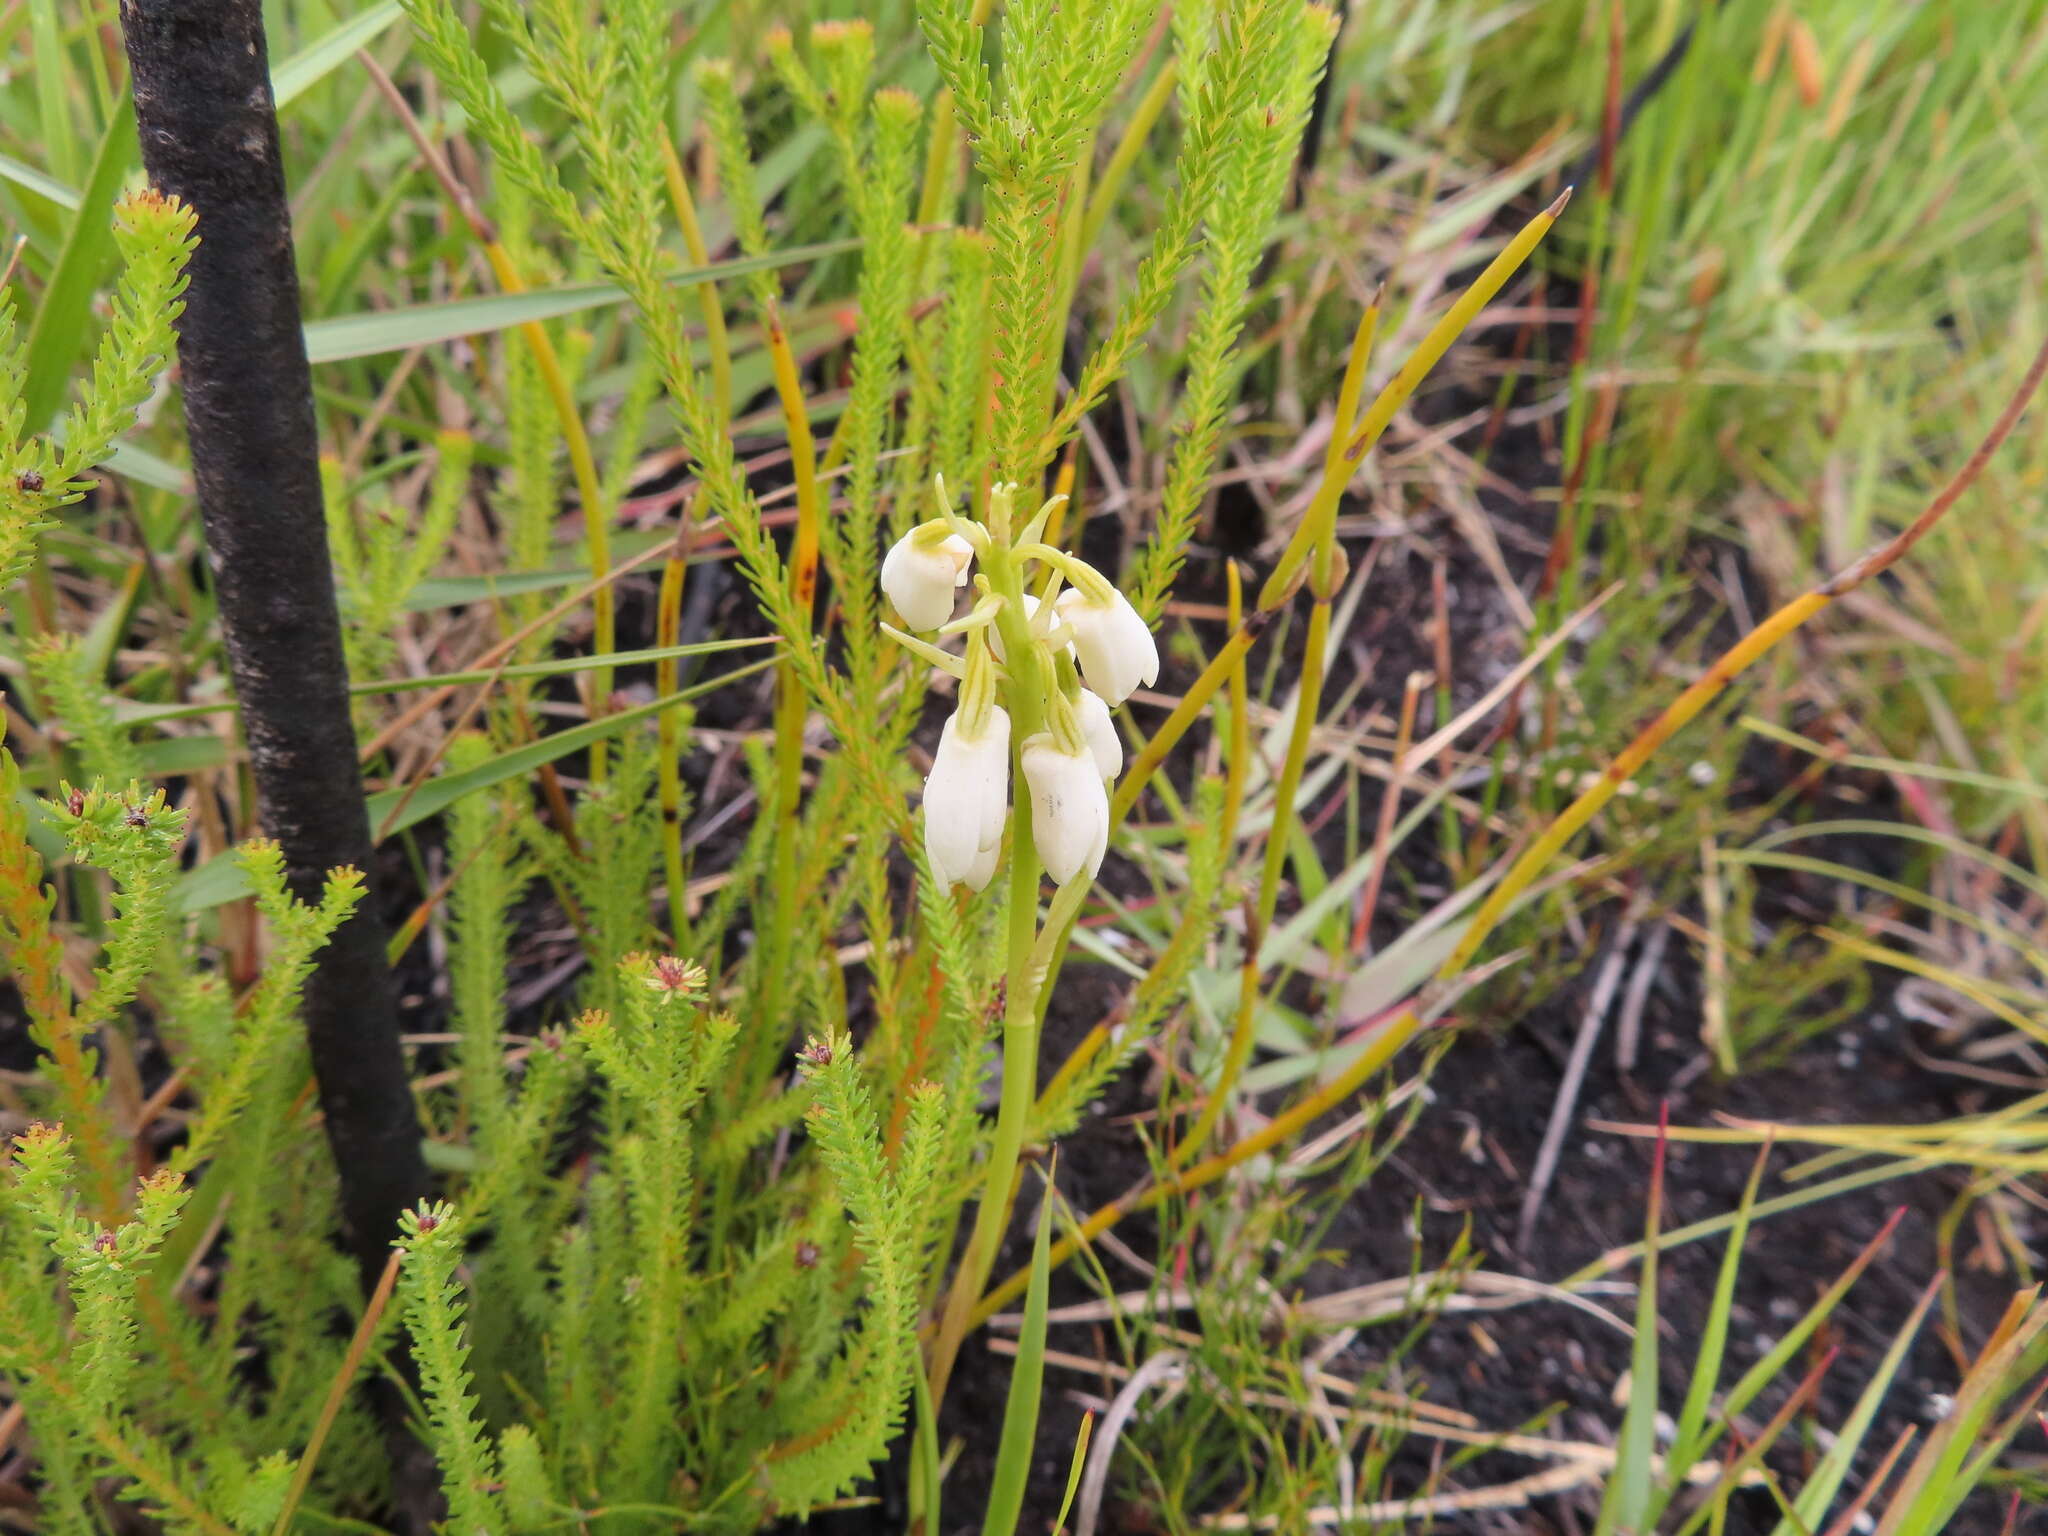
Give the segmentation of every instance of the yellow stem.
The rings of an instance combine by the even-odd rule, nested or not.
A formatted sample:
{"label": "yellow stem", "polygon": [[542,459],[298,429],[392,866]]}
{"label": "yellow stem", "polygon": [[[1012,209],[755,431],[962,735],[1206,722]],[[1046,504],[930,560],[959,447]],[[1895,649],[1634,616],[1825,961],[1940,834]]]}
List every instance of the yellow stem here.
{"label": "yellow stem", "polygon": [[[718,420],[729,424],[731,405],[731,361],[729,340],[722,306],[716,283],[708,280],[696,285],[710,354],[713,403]],[[700,268],[708,265],[710,257],[684,170],[671,137],[665,132],[662,139],[665,177],[672,206],[691,264]]]}
{"label": "yellow stem", "polygon": [[[1342,447],[1341,459],[1354,467],[1375,444],[1396,413],[1466,327],[1516,272],[1560,215],[1570,195],[1569,189],[1525,226],[1435,324],[1360,419]],[[1311,517],[1304,517],[1267,581],[1259,599],[1261,608],[1276,606],[1293,584],[1318,532]]]}

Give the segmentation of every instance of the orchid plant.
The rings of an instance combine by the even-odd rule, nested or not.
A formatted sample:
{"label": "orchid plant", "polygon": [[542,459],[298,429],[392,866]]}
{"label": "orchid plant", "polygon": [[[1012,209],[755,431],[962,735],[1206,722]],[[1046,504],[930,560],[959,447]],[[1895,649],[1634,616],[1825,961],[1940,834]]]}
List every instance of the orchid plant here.
{"label": "orchid plant", "polygon": [[[1103,863],[1112,825],[1110,786],[1123,768],[1123,749],[1111,711],[1159,676],[1159,654],[1150,626],[1125,595],[1089,563],[1044,541],[1048,526],[1067,498],[1054,494],[1020,525],[1014,481],[991,485],[982,522],[957,512],[941,475],[933,479],[939,516],[913,527],[889,551],[879,572],[883,594],[910,628],[965,639],[959,655],[885,621],[880,627],[900,645],[959,683],[958,703],[944,725],[923,794],[924,850],[937,885],[984,891],[1000,866],[1014,769],[1028,793],[1015,796],[1010,922],[1012,960],[1004,1004],[1004,1090],[974,1236],[954,1289],[932,1365],[935,1390],[943,1385],[969,1306],[985,1279],[1003,1223],[1031,1100],[1041,999],[1056,946]],[[1041,871],[1058,886],[1044,923],[1036,926]],[[960,591],[971,582],[975,600],[955,618]]]}
{"label": "orchid plant", "polygon": [[[1106,851],[1110,822],[1108,787],[1122,770],[1123,750],[1111,712],[1141,686],[1156,682],[1160,659],[1149,625],[1120,591],[1085,561],[1041,542],[1047,523],[1067,498],[1048,498],[1012,541],[1017,486],[1006,483],[991,488],[986,525],[958,515],[939,476],[934,483],[942,515],[909,531],[889,552],[880,575],[884,593],[911,627],[966,637],[965,655],[957,656],[885,622],[882,630],[961,684],[958,706],[944,727],[923,797],[926,853],[940,883],[983,891],[996,871],[1005,824],[1012,743],[1031,800],[1030,830],[1037,858],[1059,887],[1096,876]],[[955,620],[956,589],[966,585],[976,559],[975,603]],[[1025,591],[1025,574],[1034,565],[1043,568],[1042,592]]]}

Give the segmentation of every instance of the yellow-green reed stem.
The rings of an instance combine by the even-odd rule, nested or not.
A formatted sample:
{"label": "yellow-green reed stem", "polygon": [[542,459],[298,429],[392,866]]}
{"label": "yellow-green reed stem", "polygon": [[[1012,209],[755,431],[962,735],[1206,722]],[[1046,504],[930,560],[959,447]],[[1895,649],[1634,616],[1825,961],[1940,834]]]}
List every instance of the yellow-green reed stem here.
{"label": "yellow-green reed stem", "polygon": [[[718,419],[729,424],[731,412],[731,353],[723,309],[716,283],[708,280],[697,285],[697,294],[703,317],[709,353],[713,405]],[[668,193],[689,260],[699,268],[709,265],[710,256],[684,169],[671,137],[664,133],[661,145]]]}
{"label": "yellow-green reed stem", "polygon": [[[681,950],[686,922],[686,874],[683,856],[679,729],[676,709],[662,710],[657,717],[657,780],[670,934],[676,948]],[[657,609],[657,647],[665,649],[679,645],[681,610],[688,569],[689,510],[686,502],[672,551],[664,564]],[[679,659],[669,656],[656,664],[656,697],[666,697],[678,691]]]}
{"label": "yellow-green reed stem", "polygon": [[1253,919],[1246,937],[1237,1008],[1223,1066],[1193,1127],[1172,1155],[1176,1167],[1194,1155],[1207,1142],[1252,1052],[1261,972],[1259,952],[1274,914],[1291,839],[1295,800],[1305,767],[1310,737],[1319,711],[1333,592],[1339,578],[1335,515],[1356,461],[1345,456],[1377,330],[1380,304],[1376,296],[1358,323],[1340,390],[1321,479],[1303,519],[1315,552],[1310,577],[1315,596],[1301,667],[1287,753],[1278,779]]}
{"label": "yellow-green reed stem", "polygon": [[1078,248],[1083,255],[1093,249],[1122,189],[1151,132],[1173,95],[1178,79],[1178,59],[1170,55],[1140,100],[1088,201],[1078,229]]}
{"label": "yellow-green reed stem", "polygon": [[[1227,695],[1230,725],[1223,814],[1220,823],[1220,843],[1226,854],[1234,844],[1251,758],[1248,693],[1248,667],[1241,651],[1227,678]],[[1243,581],[1240,567],[1234,559],[1226,563],[1226,614],[1233,634],[1243,625]]]}
{"label": "yellow-green reed stem", "polygon": [[[1530,221],[1505,247],[1438,320],[1355,425],[1342,456],[1355,465],[1374,446],[1396,414],[1461,333],[1519,269],[1563,211],[1572,193],[1568,187],[1550,206]],[[1259,605],[1263,609],[1275,608],[1292,587],[1311,549],[1316,532],[1311,519],[1305,516],[1262,590]]]}
{"label": "yellow-green reed stem", "polygon": [[[1921,540],[1980,476],[1987,462],[2012,431],[2048,369],[2048,342],[2044,342],[2010,401],[1982,443],[1911,525],[1815,588],[1786,604],[1730,649],[1698,680],[1683,691],[1531,845],[1475,914],[1464,938],[1440,966],[1433,985],[1441,987],[1460,978],[1517,897],[1557,852],[1639,771],[1657,749],[1725,690],[1737,675],[1808,620],[1892,565]],[[1380,1030],[1355,1060],[1330,1083],[1285,1111],[1252,1136],[1133,1197],[1102,1207],[1053,1248],[1052,1263],[1061,1263],[1128,1214],[1154,1206],[1204,1184],[1287,1139],[1350,1095],[1422,1027],[1420,1013],[1411,1005]],[[1025,1290],[1029,1274],[1020,1271],[989,1292],[969,1321],[970,1327],[984,1321]]]}
{"label": "yellow-green reed stem", "polygon": [[[665,878],[669,895],[669,925],[672,938],[680,946],[685,925],[686,874],[683,856],[678,722],[674,710],[664,710],[657,719],[657,780],[661,819]],[[729,427],[731,407],[731,355],[722,302],[716,284],[708,280],[696,285],[710,359],[712,401],[717,420]],[[699,268],[708,265],[710,257],[685,170],[670,133],[663,132],[661,144],[667,193],[690,262]],[[672,551],[664,565],[657,612],[657,647],[677,645],[682,599],[687,576],[689,513],[686,506]],[[672,658],[657,664],[657,697],[676,691],[677,662]],[[781,727],[779,703],[788,690],[786,674],[778,693],[778,733]]]}
{"label": "yellow-green reed stem", "polygon": [[1270,622],[1270,611],[1255,610],[1234,630],[1155,733],[1136,754],[1112,797],[1111,816],[1112,833],[1133,808],[1145,785],[1236,669],[1242,669],[1246,654]]}
{"label": "yellow-green reed stem", "polygon": [[[1319,709],[1329,631],[1331,591],[1335,575],[1335,512],[1351,465],[1342,455],[1376,330],[1377,303],[1361,319],[1344,379],[1322,481],[1303,521],[1315,523],[1315,600],[1306,637],[1287,752],[1275,788],[1274,807],[1251,924],[1246,935],[1237,1008],[1223,1066],[1193,1127],[1172,1155],[1174,1166],[1187,1161],[1207,1142],[1252,1052],[1261,975],[1260,950],[1274,915],[1291,840],[1295,800],[1305,768],[1309,741]],[[1243,676],[1241,657],[1232,678]]]}
{"label": "yellow-green reed stem", "polygon": [[996,620],[1014,677],[1003,698],[1011,719],[1013,798],[1001,1098],[975,1223],[949,1294],[927,1369],[933,1401],[941,1402],[959,1346],[971,1326],[970,1314],[991,1271],[1009,1215],[1012,1186],[1035,1099],[1039,1034],[1039,992],[1051,966],[1054,945],[1080,907],[1091,882],[1078,877],[1059,888],[1042,932],[1036,920],[1041,871],[1033,838],[1031,800],[1022,771],[1021,744],[1044,728],[1045,668],[1038,646],[1029,633],[1024,616],[1021,565],[1009,555],[1007,527],[993,527],[993,546],[980,563],[993,591],[1005,600]]}
{"label": "yellow-green reed stem", "polygon": [[[935,100],[930,120],[930,134],[916,211],[916,221],[921,228],[928,229],[941,223],[951,191],[953,164],[959,148],[955,135],[957,110],[952,93],[943,87]],[[921,281],[930,252],[930,243],[921,241],[914,262],[914,281]]]}

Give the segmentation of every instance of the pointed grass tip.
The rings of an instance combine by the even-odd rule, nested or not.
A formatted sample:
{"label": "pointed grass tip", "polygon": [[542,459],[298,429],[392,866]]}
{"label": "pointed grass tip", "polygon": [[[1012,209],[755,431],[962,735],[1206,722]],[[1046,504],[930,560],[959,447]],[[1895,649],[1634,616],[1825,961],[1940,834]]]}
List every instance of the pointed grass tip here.
{"label": "pointed grass tip", "polygon": [[1572,198],[1576,185],[1567,185],[1545,211],[1545,216],[1553,220],[1559,217]]}

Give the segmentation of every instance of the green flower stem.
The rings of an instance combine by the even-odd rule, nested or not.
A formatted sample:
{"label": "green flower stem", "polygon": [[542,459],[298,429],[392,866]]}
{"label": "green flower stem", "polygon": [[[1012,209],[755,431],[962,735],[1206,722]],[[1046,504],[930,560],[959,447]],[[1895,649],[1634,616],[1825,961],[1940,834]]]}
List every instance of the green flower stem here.
{"label": "green flower stem", "polygon": [[1002,539],[1008,533],[1007,516],[992,519],[992,539],[980,562],[992,590],[1005,601],[995,620],[1008,660],[1003,699],[1010,716],[1013,795],[1002,1086],[996,1126],[973,1232],[949,1294],[928,1370],[933,1403],[942,1401],[952,1366],[995,1260],[1010,1208],[1012,1187],[1035,1097],[1039,1035],[1039,992],[1051,966],[1053,949],[1092,882],[1080,877],[1059,888],[1042,932],[1036,920],[1041,870],[1032,833],[1032,807],[1021,764],[1022,744],[1044,728],[1045,663],[1024,619],[1022,563]]}

